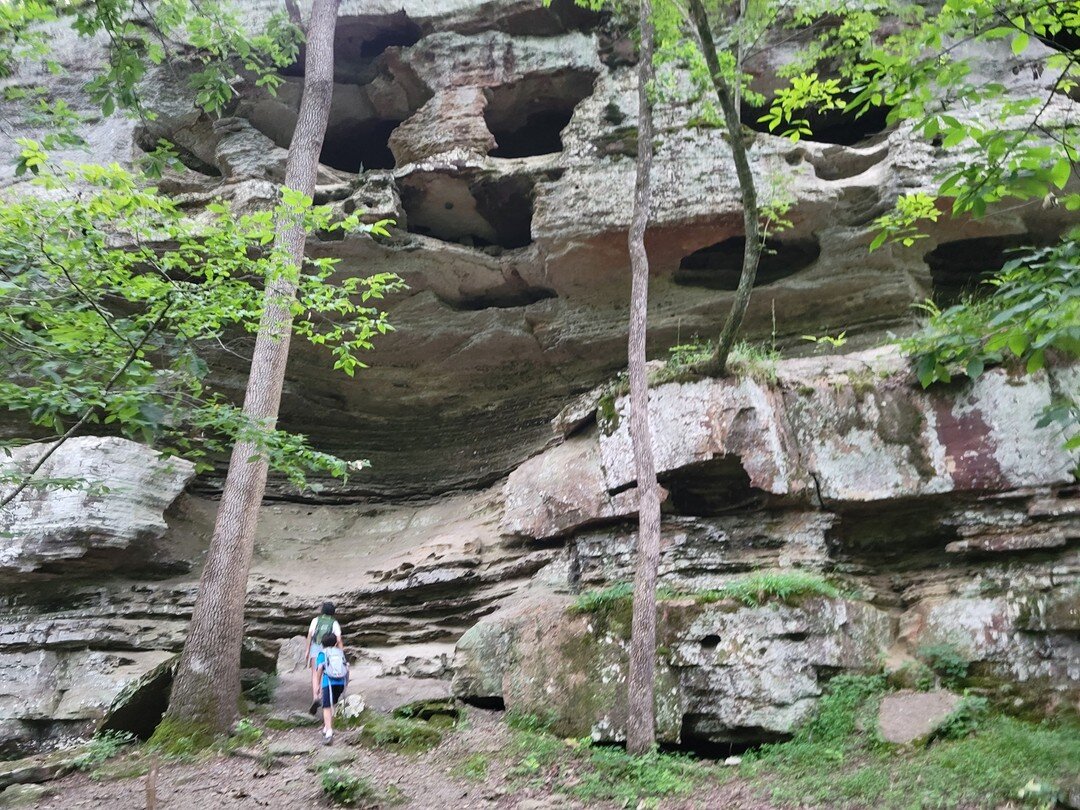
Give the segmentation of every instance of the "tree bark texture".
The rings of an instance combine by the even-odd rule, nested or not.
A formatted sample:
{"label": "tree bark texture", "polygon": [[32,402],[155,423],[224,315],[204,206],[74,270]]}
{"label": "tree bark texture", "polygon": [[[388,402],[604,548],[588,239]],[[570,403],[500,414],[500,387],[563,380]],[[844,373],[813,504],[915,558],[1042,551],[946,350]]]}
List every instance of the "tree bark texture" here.
{"label": "tree bark texture", "polygon": [[649,263],[644,241],[651,199],[651,173],[654,149],[650,94],[653,74],[654,33],[651,0],[640,0],[641,41],[638,72],[638,150],[632,219],[628,239],[632,277],[628,353],[630,388],[630,422],[639,504],[639,520],[633,600],[628,686],[627,751],[640,755],[650,750],[655,742],[656,590],[660,545],[660,495],[656,475],[648,408],[648,385],[646,373],[646,351]]}
{"label": "tree bark texture", "polygon": [[758,267],[762,246],[759,220],[760,215],[754,178],[749,165],[739,112],[731,89],[723,76],[706,11],[701,0],[688,0],[692,23],[724,117],[740,189],[744,220],[745,244],[740,280],[729,313],[718,338],[716,347],[703,371],[720,376],[726,374],[727,359],[743,321],[750,299]]}
{"label": "tree bark texture", "polygon": [[[269,468],[253,443],[239,442],[234,446],[212,538],[200,582],[189,631],[173,685],[166,718],[183,723],[193,723],[219,732],[228,729],[237,717],[240,693],[240,655],[243,637],[246,593],[259,511]],[[296,291],[295,272],[303,262],[306,232],[296,217],[284,216],[277,223],[274,248],[286,250],[292,268],[267,282],[264,310],[257,335],[243,409],[245,416],[269,429],[275,428],[287,362],[293,317],[291,307]],[[306,41],[305,79],[298,118],[287,160],[285,186],[312,197],[333,93],[333,48],[339,0],[314,0]]]}

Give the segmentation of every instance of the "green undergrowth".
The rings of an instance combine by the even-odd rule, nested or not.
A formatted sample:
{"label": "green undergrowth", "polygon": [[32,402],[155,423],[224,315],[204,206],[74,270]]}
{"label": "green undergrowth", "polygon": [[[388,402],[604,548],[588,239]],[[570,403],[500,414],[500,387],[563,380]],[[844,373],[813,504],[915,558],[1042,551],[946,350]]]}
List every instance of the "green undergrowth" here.
{"label": "green undergrowth", "polygon": [[759,606],[771,601],[778,601],[793,605],[804,599],[817,596],[828,598],[838,598],[843,595],[840,590],[816,573],[795,569],[772,571],[757,571],[735,579],[717,589],[694,594],[699,602],[709,603],[726,599],[732,599],[748,606]]}
{"label": "green undergrowth", "polygon": [[411,717],[396,717],[367,709],[357,718],[339,720],[336,725],[345,729],[353,728],[359,731],[354,741],[358,744],[393,751],[399,753],[417,753],[428,750],[439,743],[445,730],[453,726],[453,721],[448,723],[444,720],[433,722]]}
{"label": "green undergrowth", "polygon": [[995,806],[1018,799],[1019,791],[1030,783],[1060,789],[1074,773],[1080,760],[1080,725],[1070,722],[1034,724],[1003,715],[991,715],[982,699],[967,697],[925,748],[903,749],[885,745],[876,734],[876,711],[886,688],[884,676],[840,676],[832,680],[815,719],[803,727],[791,741],[767,746],[746,755],[740,773],[781,804],[895,808],[944,808],[962,806]]}
{"label": "green undergrowth", "polygon": [[179,757],[192,756],[213,746],[219,739],[219,735],[208,725],[187,721],[182,721],[166,717],[158,725],[146,745],[148,749],[166,756]]}
{"label": "green undergrowth", "polygon": [[118,755],[126,748],[132,745],[136,739],[129,732],[105,731],[96,735],[84,746],[79,754],[74,758],[73,763],[76,768],[83,771],[92,771]]}
{"label": "green undergrowth", "polygon": [[594,745],[588,740],[561,739],[549,733],[549,722],[532,715],[508,713],[506,720],[512,731],[512,740],[507,752],[510,758],[508,774],[520,786],[545,787],[589,805],[602,802],[612,802],[625,807],[653,807],[663,798],[686,796],[711,775],[715,777],[724,776],[711,764],[685,755],[657,752],[641,756],[630,755],[620,747]]}
{"label": "green undergrowth", "polygon": [[90,778],[96,781],[109,781],[144,776],[154,760],[164,764],[189,763],[214,754],[231,754],[240,749],[257,746],[264,737],[263,727],[247,718],[239,720],[228,735],[214,734],[195,724],[164,720],[145,744],[139,745],[132,735],[121,732],[106,732],[94,738],[80,757],[77,767],[89,771]]}
{"label": "green undergrowth", "polygon": [[[797,569],[770,571],[758,571],[736,578],[716,589],[697,591],[679,591],[663,586],[657,590],[658,601],[680,598],[692,598],[699,603],[707,604],[729,599],[750,606],[759,606],[772,601],[797,604],[808,597],[840,598],[845,593],[818,574]],[[581,593],[569,607],[571,613],[609,615],[617,611],[628,609],[632,601],[634,587],[628,582],[618,582],[601,589],[589,590]]]}
{"label": "green undergrowth", "polygon": [[454,766],[450,772],[452,776],[474,782],[482,782],[486,780],[490,764],[488,755],[483,753],[474,753]]}
{"label": "green undergrowth", "polygon": [[319,768],[318,774],[322,791],[332,803],[347,807],[380,807],[400,803],[405,798],[396,788],[385,790],[379,787],[366,777],[352,772],[337,765],[330,764]]}

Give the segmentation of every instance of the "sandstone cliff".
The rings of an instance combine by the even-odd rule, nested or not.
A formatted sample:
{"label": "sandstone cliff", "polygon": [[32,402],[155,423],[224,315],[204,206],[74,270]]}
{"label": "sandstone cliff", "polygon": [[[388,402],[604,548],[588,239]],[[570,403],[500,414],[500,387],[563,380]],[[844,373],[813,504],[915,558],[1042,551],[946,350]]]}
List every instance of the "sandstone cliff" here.
{"label": "sandstone cliff", "polygon": [[[618,739],[626,643],[619,619],[567,613],[576,593],[627,579],[633,543],[634,496],[624,402],[596,392],[624,366],[628,262],[624,246],[636,143],[633,47],[612,22],[559,1],[546,9],[539,0],[344,3],[340,22],[337,81],[319,199],[397,221],[392,240],[312,240],[310,253],[340,258],[343,274],[397,271],[411,288],[387,304],[396,331],[380,343],[355,381],[329,371],[325,358],[300,345],[291,359],[282,421],[329,451],[371,459],[373,468],[348,484],[301,497],[280,485],[265,505],[249,599],[248,674],[274,670],[280,648],[324,597],[334,597],[372,688],[396,695],[449,691],[527,711],[554,710],[568,732]],[[820,139],[795,143],[758,133],[750,151],[759,179],[793,197],[792,226],[772,243],[747,320],[747,336],[772,339],[792,356],[764,383],[748,378],[668,384],[654,391],[656,449],[665,488],[663,582],[676,595],[663,601],[665,738],[752,741],[782,737],[812,709],[823,682],[837,672],[895,665],[931,643],[959,649],[986,688],[1032,704],[1076,699],[1080,673],[1080,519],[1074,465],[1052,431],[1033,427],[1052,390],[1077,390],[1075,367],[1020,378],[996,370],[976,383],[925,394],[894,350],[873,348],[911,325],[911,304],[929,295],[953,296],[1015,245],[1059,233],[1065,214],[1031,205],[978,221],[943,220],[915,249],[867,252],[872,222],[901,192],[930,187],[949,157],[934,145],[872,117],[821,128]],[[180,648],[214,508],[215,476],[189,481],[190,469],[125,441],[89,438],[68,444],[54,463],[100,482],[98,489],[24,499],[0,520],[0,718],[4,739],[13,747],[99,723],[115,697]],[[715,130],[691,126],[691,107],[673,103],[660,113],[656,215],[648,240],[653,269],[650,342],[656,358],[682,339],[714,332],[736,286],[741,216],[727,146]],[[152,73],[146,90],[160,116],[153,124],[99,118],[89,134],[94,159],[129,163],[161,136],[175,141],[189,170],[161,182],[195,211],[217,195],[249,209],[274,199],[303,79],[295,68],[276,98],[248,88],[225,119],[197,115],[173,72]],[[795,566],[828,574],[843,596],[754,607],[693,599],[744,572]],[[59,33],[55,49],[72,73],[54,92],[85,111],[78,85],[102,54]],[[979,68],[1015,87],[1052,79],[1015,71],[1005,44],[980,58]],[[847,330],[853,354],[811,358],[798,336]],[[216,380],[225,391],[241,390],[244,370],[225,354],[214,359]],[[767,87],[782,53],[753,68]],[[1064,95],[1053,102],[1064,114],[1076,108]],[[26,683],[43,685],[28,702]]]}

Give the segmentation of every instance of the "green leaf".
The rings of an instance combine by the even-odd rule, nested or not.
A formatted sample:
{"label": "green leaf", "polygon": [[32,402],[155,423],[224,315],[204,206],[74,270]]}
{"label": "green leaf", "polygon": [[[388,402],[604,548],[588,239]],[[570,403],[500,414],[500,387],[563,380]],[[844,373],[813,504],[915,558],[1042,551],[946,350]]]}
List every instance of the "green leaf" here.
{"label": "green leaf", "polygon": [[1050,172],[1050,181],[1059,189],[1063,189],[1068,181],[1071,174],[1071,163],[1066,157],[1056,162]]}
{"label": "green leaf", "polygon": [[1020,32],[1013,38],[1011,46],[1013,55],[1018,55],[1022,53],[1027,49],[1030,39],[1029,35],[1024,32]]}
{"label": "green leaf", "polygon": [[967,363],[965,371],[967,376],[971,379],[976,379],[984,372],[985,366],[983,360],[980,358],[973,358]]}
{"label": "green leaf", "polygon": [[1015,356],[1020,357],[1026,349],[1029,343],[1028,336],[1021,332],[1012,333],[1008,338],[1007,345],[1009,349]]}

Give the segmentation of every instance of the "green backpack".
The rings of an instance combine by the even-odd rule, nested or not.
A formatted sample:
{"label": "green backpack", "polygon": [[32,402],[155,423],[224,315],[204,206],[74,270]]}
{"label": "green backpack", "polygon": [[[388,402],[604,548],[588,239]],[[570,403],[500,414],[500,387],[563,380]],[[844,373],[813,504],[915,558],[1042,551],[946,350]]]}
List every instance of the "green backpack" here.
{"label": "green backpack", "polygon": [[315,627],[315,632],[312,640],[314,644],[322,645],[322,639],[325,634],[333,632],[335,620],[334,617],[326,614],[321,614],[317,619]]}

